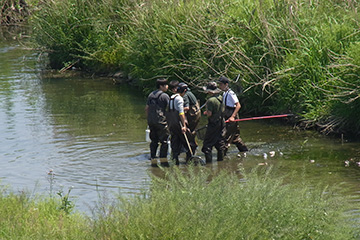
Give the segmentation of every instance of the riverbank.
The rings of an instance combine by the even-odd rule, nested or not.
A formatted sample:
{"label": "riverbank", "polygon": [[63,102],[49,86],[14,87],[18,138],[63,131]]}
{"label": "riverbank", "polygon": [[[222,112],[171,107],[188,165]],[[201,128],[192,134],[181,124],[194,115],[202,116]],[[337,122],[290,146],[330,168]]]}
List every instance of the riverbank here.
{"label": "riverbank", "polygon": [[2,188],[0,195],[1,230],[0,235],[1,239],[137,239],[300,239],[357,239],[358,235],[357,230],[353,228],[353,216],[345,213],[353,207],[346,197],[338,195],[339,188],[322,186],[321,184],[310,186],[306,179],[300,183],[291,182],[292,175],[275,177],[276,171],[269,169],[258,169],[249,173],[239,170],[243,180],[239,181],[238,176],[224,171],[213,176],[210,171],[189,167],[187,173],[177,168],[166,170],[165,174],[167,181],[153,177],[150,189],[135,197],[126,198],[119,196],[115,202],[107,203],[105,198],[93,212],[94,216],[90,218],[80,213],[71,212],[72,194],[59,194],[60,198],[53,197],[49,198],[31,197],[26,193],[17,194],[9,193]]}
{"label": "riverbank", "polygon": [[[194,170],[204,170],[216,176],[220,171],[220,178],[208,177],[206,172],[193,176],[187,173],[189,166],[181,165],[163,173],[160,168],[150,168],[148,144],[145,140],[144,132],[146,128],[143,97],[140,90],[126,85],[114,85],[106,79],[69,77],[65,74],[47,75],[40,74],[43,68],[35,52],[24,49],[16,42],[0,41],[1,90],[0,95],[0,130],[3,141],[1,146],[1,185],[10,186],[12,191],[0,186],[0,213],[1,239],[87,239],[158,238],[171,236],[189,238],[195,236],[220,239],[252,236],[258,238],[270,236],[288,239],[302,235],[323,239],[354,239],[358,235],[347,227],[357,226],[359,192],[358,187],[358,143],[344,143],[319,135],[313,131],[300,131],[291,127],[265,121],[246,121],[241,123],[243,139],[251,149],[246,156],[237,157],[237,148],[230,149],[226,159]],[[248,175],[240,166],[247,171],[259,167],[259,177]],[[159,176],[159,184],[153,183],[150,177]],[[269,166],[279,167],[276,171],[266,172]],[[344,191],[331,187],[340,184]],[[72,190],[67,199],[68,188]],[[87,215],[75,211],[86,211]],[[137,196],[122,200],[128,196]],[[177,222],[176,227],[170,221]],[[172,172],[178,170],[182,173]]]}
{"label": "riverbank", "polygon": [[195,90],[210,80],[216,79],[221,75],[225,75],[234,80],[232,86],[240,96],[243,107],[241,111],[242,115],[254,116],[268,114],[293,113],[301,117],[297,120],[306,128],[316,128],[324,133],[339,133],[347,137],[360,135],[360,117],[357,110],[359,104],[360,46],[358,3],[351,1],[312,1],[308,2],[287,0],[277,1],[214,0],[210,1],[197,0],[189,1],[121,1],[109,0],[84,2],[67,0],[43,2],[30,21],[33,31],[33,41],[49,54],[50,66],[59,69],[70,66],[87,71],[100,73],[122,71],[127,79],[143,89],[145,94],[152,90],[156,77],[165,77],[186,82]]}

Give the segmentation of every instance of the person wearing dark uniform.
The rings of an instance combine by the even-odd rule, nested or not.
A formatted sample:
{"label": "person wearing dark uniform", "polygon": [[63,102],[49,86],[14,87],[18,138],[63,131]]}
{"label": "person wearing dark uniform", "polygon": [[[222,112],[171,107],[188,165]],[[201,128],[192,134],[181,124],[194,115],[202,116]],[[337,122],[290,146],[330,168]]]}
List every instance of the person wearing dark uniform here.
{"label": "person wearing dark uniform", "polygon": [[157,162],[156,155],[159,143],[160,143],[160,151],[159,155],[160,159],[160,163],[165,166],[168,165],[167,157],[168,149],[168,144],[169,132],[165,114],[165,110],[168,104],[169,100],[169,96],[165,93],[168,88],[168,84],[166,79],[157,79],[156,84],[157,90],[156,90],[149,94],[146,105],[145,109],[147,118],[148,125],[150,130],[150,138],[151,140],[150,147],[151,166],[157,166]]}
{"label": "person wearing dark uniform", "polygon": [[240,137],[240,132],[238,124],[235,120],[239,118],[238,113],[241,107],[241,105],[236,95],[229,87],[229,79],[223,76],[221,76],[219,80],[219,88],[224,92],[223,96],[223,100],[225,107],[224,116],[226,123],[226,136],[225,134],[226,147],[225,156],[227,151],[231,144],[235,144],[239,151],[240,152],[245,152],[249,150]]}
{"label": "person wearing dark uniform", "polygon": [[200,106],[198,99],[194,95],[189,88],[187,88],[184,97],[184,109],[186,118],[188,125],[188,127],[192,133],[194,133],[194,140],[195,138],[195,130],[199,123],[201,115]]}
{"label": "person wearing dark uniform", "polygon": [[[185,91],[184,100],[184,108],[187,125],[189,131],[186,133],[188,137],[188,140],[192,150],[192,152],[194,155],[198,145],[196,141],[196,134],[195,130],[197,127],[199,123],[201,116],[200,105],[198,100],[195,96],[190,90],[188,86]],[[191,158],[191,154],[188,150],[186,157],[186,161],[187,161]]]}
{"label": "person wearing dark uniform", "polygon": [[206,161],[208,163],[212,162],[212,149],[214,146],[217,150],[217,161],[222,161],[224,156],[224,152],[226,148],[225,143],[225,124],[223,116],[223,111],[224,105],[223,107],[222,97],[220,94],[220,89],[217,88],[216,82],[211,82],[207,84],[205,90],[210,97],[208,99],[206,103],[206,110],[204,113],[208,118],[207,130],[206,131],[203,143],[202,151],[205,155]]}
{"label": "person wearing dark uniform", "polygon": [[175,85],[171,82],[171,89],[174,94],[170,98],[166,113],[167,118],[171,136],[170,139],[171,142],[172,158],[178,166],[179,162],[179,156],[183,147],[189,151],[187,144],[184,134],[186,134],[187,130],[185,117],[183,96],[184,96],[187,85],[185,84],[181,84]]}

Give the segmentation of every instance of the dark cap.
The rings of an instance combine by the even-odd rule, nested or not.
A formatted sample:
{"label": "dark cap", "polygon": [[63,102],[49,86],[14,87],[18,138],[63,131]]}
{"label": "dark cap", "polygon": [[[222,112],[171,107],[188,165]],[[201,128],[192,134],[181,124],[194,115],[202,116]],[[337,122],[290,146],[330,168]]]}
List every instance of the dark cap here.
{"label": "dark cap", "polygon": [[230,82],[229,79],[224,76],[221,76],[218,81],[219,82],[226,84],[228,84]]}
{"label": "dark cap", "polygon": [[179,83],[177,87],[177,92],[179,93],[183,93],[188,87],[188,85],[184,83]]}
{"label": "dark cap", "polygon": [[203,87],[203,90],[206,92],[215,93],[219,93],[221,91],[217,86],[216,82],[210,82],[205,86],[207,87]]}

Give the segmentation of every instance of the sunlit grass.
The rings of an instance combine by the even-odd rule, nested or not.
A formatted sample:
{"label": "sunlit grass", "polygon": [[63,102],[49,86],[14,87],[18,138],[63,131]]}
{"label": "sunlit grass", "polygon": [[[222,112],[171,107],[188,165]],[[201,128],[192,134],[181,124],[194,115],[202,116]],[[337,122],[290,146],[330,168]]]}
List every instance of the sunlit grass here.
{"label": "sunlit grass", "polygon": [[3,191],[0,196],[0,238],[3,239],[84,239],[83,237],[89,229],[86,218],[76,213],[70,215],[61,209],[61,203],[51,198],[30,198],[28,193],[7,193]]}
{"label": "sunlit grass", "polygon": [[340,187],[328,186],[322,183],[314,185],[304,179],[300,182],[292,182],[292,174],[280,178],[272,168],[258,168],[246,174],[243,170],[233,173],[223,171],[214,175],[210,170],[190,167],[185,170],[174,167],[165,171],[165,178],[153,177],[151,187],[140,195],[133,197],[118,197],[116,201],[110,205],[99,203],[99,208],[94,209],[94,215],[90,217],[76,212],[68,213],[61,207],[62,203],[53,198],[31,198],[25,193],[13,194],[3,188],[0,198],[0,239],[7,239],[356,239],[357,230],[352,224],[354,216],[348,215],[346,211],[356,208],[355,203],[351,203],[346,195],[341,193]]}
{"label": "sunlit grass", "polygon": [[[210,177],[209,172],[191,169],[187,174],[175,169],[167,173],[167,180],[155,179],[148,197],[140,197],[132,201],[121,201],[120,209],[105,217],[106,221],[97,223],[111,233],[111,238],[124,238],[137,239],[143,237],[147,239],[350,239],[354,237],[353,229],[344,212],[350,207],[345,196],[340,196],[338,190],[324,186],[309,186],[306,181],[299,183],[291,183],[291,175],[287,177],[286,183],[283,178],[274,177],[273,171],[257,169],[251,173],[243,174],[241,181],[237,175],[223,172],[214,177]],[[116,226],[108,226],[109,217],[114,221],[123,224],[126,228],[110,230]]]}

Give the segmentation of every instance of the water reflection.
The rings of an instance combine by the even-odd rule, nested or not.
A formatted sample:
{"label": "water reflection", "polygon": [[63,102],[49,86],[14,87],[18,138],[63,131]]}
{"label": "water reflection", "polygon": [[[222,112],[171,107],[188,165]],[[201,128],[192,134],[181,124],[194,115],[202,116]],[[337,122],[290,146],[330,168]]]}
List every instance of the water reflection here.
{"label": "water reflection", "polygon": [[[3,184],[10,184],[14,190],[28,189],[35,192],[46,193],[51,191],[47,173],[51,168],[55,173],[53,190],[57,191],[62,188],[66,191],[69,187],[74,186],[71,195],[75,197],[78,209],[86,211],[98,201],[98,196],[108,192],[120,192],[124,194],[138,194],[150,180],[149,173],[163,178],[164,173],[159,168],[151,168],[148,160],[149,148],[145,140],[146,121],[144,111],[145,99],[140,90],[126,85],[115,85],[108,79],[83,78],[76,76],[67,77],[63,75],[41,74],[36,54],[26,50],[15,44],[8,45],[0,43],[0,130],[1,137],[0,154],[0,178]],[[359,195],[359,168],[354,164],[349,167],[344,167],[344,161],[358,157],[358,143],[342,143],[338,140],[325,137],[310,131],[301,131],[280,121],[264,120],[240,122],[242,138],[251,150],[245,155],[238,156],[236,148],[232,147],[224,161],[204,166],[216,172],[224,168],[235,173],[239,167],[247,168],[275,166],[284,173],[296,171],[300,174],[304,173],[315,182],[324,180],[330,184],[344,182],[351,187],[352,194]],[[186,172],[186,165],[179,166]]]}

